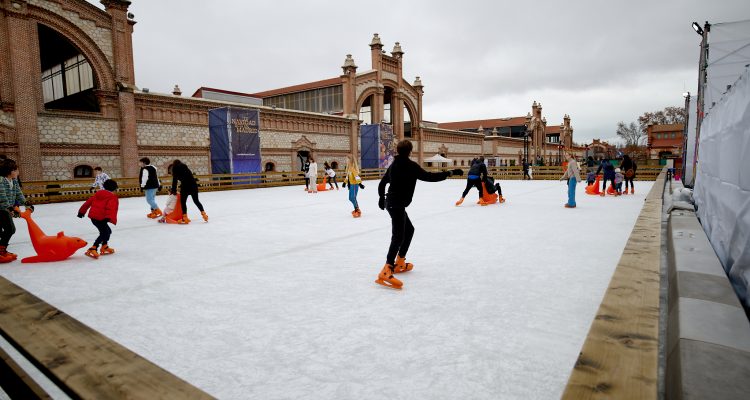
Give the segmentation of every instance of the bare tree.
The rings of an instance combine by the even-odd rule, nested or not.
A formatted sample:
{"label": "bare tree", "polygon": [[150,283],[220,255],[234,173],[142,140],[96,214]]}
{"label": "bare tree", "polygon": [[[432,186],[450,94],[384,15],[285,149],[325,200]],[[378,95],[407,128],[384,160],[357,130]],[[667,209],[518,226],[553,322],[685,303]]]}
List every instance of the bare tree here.
{"label": "bare tree", "polygon": [[646,112],[637,119],[641,130],[645,133],[649,124],[684,124],[686,117],[684,107],[667,107],[663,110],[652,112]]}
{"label": "bare tree", "polygon": [[621,121],[617,125],[617,135],[625,140],[627,146],[639,146],[643,145],[647,136],[646,135],[645,131],[641,130],[638,125],[633,122],[627,124]]}

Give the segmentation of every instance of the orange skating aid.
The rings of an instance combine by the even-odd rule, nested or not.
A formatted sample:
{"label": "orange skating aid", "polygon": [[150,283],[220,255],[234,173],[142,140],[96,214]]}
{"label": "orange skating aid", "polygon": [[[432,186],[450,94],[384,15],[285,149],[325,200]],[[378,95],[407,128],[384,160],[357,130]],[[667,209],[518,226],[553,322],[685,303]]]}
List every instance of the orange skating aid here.
{"label": "orange skating aid", "polygon": [[388,264],[385,264],[378,276],[375,282],[383,286],[394,289],[402,289],[403,284],[400,280],[396,279],[393,275],[394,271],[394,267]]}
{"label": "orange skating aid", "polygon": [[173,210],[164,216],[164,222],[172,224],[176,224],[183,219],[182,218],[181,198],[180,194],[177,194],[175,204]]}
{"label": "orange skating aid", "polygon": [[490,194],[487,188],[487,183],[486,181],[481,184],[483,188],[481,200],[478,204],[485,206],[489,205],[494,204],[497,202],[499,197],[497,193],[494,193]]}
{"label": "orange skating aid", "polygon": [[587,194],[594,195],[599,195],[600,193],[599,185],[601,177],[597,174],[595,182],[592,184],[587,186],[585,190]]}
{"label": "orange skating aid", "polygon": [[411,271],[414,267],[412,263],[407,263],[403,257],[399,256],[398,255],[395,261],[394,272],[395,273],[400,273],[407,272]]}
{"label": "orange skating aid", "polygon": [[31,217],[31,211],[27,209],[19,215],[26,220],[28,226],[29,234],[33,247],[37,254],[36,256],[28,257],[21,260],[22,263],[46,262],[53,261],[60,261],[66,259],[76,252],[77,250],[86,246],[88,242],[76,237],[66,237],[62,231],[55,236],[47,236],[33,220]]}
{"label": "orange skating aid", "polygon": [[606,191],[608,195],[615,195],[616,193],[613,186],[609,186]]}

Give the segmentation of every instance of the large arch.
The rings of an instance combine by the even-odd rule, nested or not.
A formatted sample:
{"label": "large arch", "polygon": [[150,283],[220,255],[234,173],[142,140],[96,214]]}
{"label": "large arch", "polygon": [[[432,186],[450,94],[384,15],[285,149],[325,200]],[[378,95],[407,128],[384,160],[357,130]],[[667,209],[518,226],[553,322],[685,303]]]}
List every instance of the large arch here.
{"label": "large arch", "polygon": [[69,41],[73,45],[87,58],[94,72],[97,88],[103,90],[116,90],[115,75],[112,66],[103,51],[89,38],[88,34],[67,20],[55,14],[40,8],[29,6],[29,15],[31,20],[52,29]]}

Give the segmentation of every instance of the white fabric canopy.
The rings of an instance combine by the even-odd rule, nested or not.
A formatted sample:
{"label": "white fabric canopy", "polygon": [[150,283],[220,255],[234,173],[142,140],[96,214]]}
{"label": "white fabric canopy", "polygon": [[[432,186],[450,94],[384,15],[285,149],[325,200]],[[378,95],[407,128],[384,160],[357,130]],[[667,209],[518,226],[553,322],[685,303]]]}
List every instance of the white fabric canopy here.
{"label": "white fabric canopy", "polygon": [[424,160],[424,162],[442,162],[446,163],[454,161],[450,159],[444,157],[439,154],[437,154],[433,156]]}

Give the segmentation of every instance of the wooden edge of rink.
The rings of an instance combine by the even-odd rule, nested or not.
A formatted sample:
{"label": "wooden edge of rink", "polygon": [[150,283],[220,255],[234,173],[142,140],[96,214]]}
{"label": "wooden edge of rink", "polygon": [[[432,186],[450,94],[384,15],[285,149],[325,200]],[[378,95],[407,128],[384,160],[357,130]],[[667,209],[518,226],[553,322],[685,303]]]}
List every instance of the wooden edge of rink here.
{"label": "wooden edge of rink", "polygon": [[563,399],[656,399],[658,383],[658,350],[661,229],[661,210],[666,170],[662,170],[648,194],[591,326],[562,396]]}
{"label": "wooden edge of rink", "polygon": [[45,302],[4,278],[0,276],[0,334],[21,354],[71,398],[96,399],[130,398],[135,399],[213,399],[210,395],[195,387]]}

